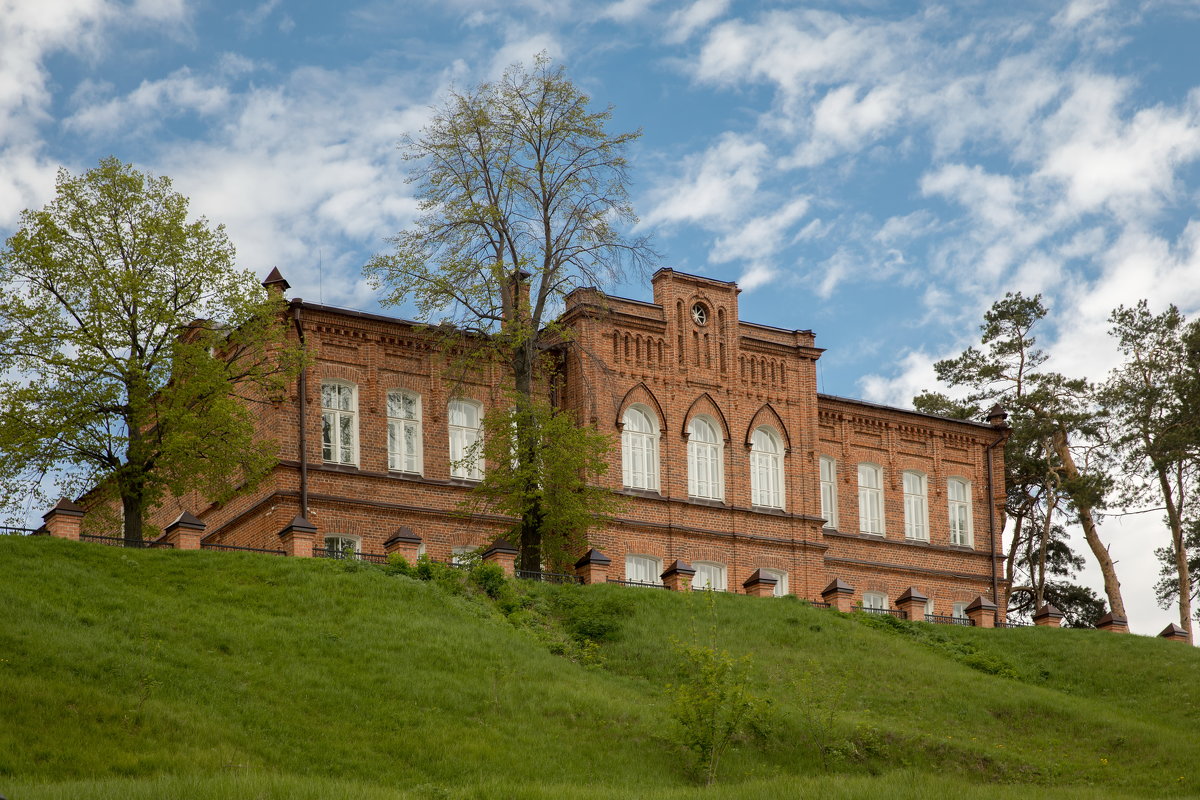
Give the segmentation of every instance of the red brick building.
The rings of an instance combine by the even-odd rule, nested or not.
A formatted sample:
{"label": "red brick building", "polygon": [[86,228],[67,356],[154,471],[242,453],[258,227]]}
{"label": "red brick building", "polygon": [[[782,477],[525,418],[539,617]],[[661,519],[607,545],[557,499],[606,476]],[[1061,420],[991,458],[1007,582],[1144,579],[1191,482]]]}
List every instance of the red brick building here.
{"label": "red brick building", "polygon": [[[609,557],[608,578],[656,583],[676,560],[692,565],[696,583],[730,591],[771,590],[816,600],[834,580],[843,588],[826,596],[881,608],[928,599],[927,613],[958,615],[979,595],[1006,607],[999,548],[1003,491],[1003,416],[985,423],[954,420],[822,394],[816,391],[816,362],[822,355],[810,330],[786,330],[739,320],[737,285],[665,269],[653,275],[654,303],[603,296],[589,289],[569,294],[562,320],[576,332],[562,353],[556,401],[616,437],[606,484],[632,498],[611,525],[591,532],[589,543]],[[259,419],[261,433],[279,442],[280,465],[255,492],[218,506],[195,496],[169,500],[152,521],[162,527],[186,510],[203,522],[205,543],[287,549],[304,537],[285,532],[298,515],[315,527],[315,546],[382,554],[388,541],[446,560],[459,548],[475,548],[507,533],[512,522],[495,516],[466,521],[454,513],[478,475],[451,466],[475,437],[483,412],[502,401],[506,375],[500,366],[457,375],[432,334],[405,320],[292,300],[295,333],[314,356],[292,394]],[[287,283],[274,271],[266,285],[286,291]]]}

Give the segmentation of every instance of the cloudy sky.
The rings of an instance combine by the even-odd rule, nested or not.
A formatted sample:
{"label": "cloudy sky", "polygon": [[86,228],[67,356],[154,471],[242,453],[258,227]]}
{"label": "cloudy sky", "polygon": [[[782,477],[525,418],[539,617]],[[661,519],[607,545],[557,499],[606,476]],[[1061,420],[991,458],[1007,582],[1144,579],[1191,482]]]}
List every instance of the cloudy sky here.
{"label": "cloudy sky", "polygon": [[[0,0],[0,236],[11,233],[21,208],[41,206],[51,195],[58,166],[81,172],[109,154],[172,178],[198,212],[227,225],[243,266],[261,274],[278,264],[298,297],[362,309],[378,308],[359,268],[415,211],[397,140],[419,130],[448,86],[469,87],[545,50],[599,103],[615,105],[614,130],[644,129],[632,155],[635,206],[668,266],[741,283],[742,318],[783,327],[814,329],[827,352],[821,362],[822,391],[900,405],[934,382],[931,365],[974,341],[982,312],[1006,291],[1042,292],[1053,314],[1041,337],[1060,372],[1101,378],[1116,359],[1105,322],[1111,308],[1146,296],[1156,311],[1172,301],[1190,315],[1200,309],[1200,2],[1192,0],[1033,2],[817,2],[482,0],[308,2],[184,0]],[[1105,521],[1135,630],[1156,634],[1171,618],[1150,597],[1157,567],[1149,550],[1167,543],[1156,514]],[[618,293],[648,300],[649,287],[631,283]]]}

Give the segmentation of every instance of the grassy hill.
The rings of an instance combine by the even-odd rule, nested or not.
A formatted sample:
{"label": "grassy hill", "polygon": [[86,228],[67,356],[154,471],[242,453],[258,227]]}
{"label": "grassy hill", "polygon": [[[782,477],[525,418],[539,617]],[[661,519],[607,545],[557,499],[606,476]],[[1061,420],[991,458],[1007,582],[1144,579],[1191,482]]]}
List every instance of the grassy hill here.
{"label": "grassy hill", "polygon": [[[520,583],[517,602],[497,603],[363,565],[232,553],[133,551],[40,538],[0,537],[0,789],[9,800],[207,798],[429,798],[722,797],[921,798],[952,793],[957,800],[1041,797],[1088,798],[1189,796],[1200,791],[1200,655],[1179,643],[1088,631],[1025,629],[989,631],[908,623],[810,608],[799,601],[645,591],[612,586],[554,587]],[[678,657],[670,642],[708,636],[713,628],[720,647],[751,656],[753,689],[771,701],[765,738],[744,742],[725,758],[716,787],[696,787],[675,737],[665,686],[675,680]]]}

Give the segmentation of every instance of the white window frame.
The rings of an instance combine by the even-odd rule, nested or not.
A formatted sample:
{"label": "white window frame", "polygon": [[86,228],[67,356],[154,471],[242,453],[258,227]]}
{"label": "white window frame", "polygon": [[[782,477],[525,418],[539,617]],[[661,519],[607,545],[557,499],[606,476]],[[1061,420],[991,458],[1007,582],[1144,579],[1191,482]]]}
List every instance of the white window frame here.
{"label": "white window frame", "polygon": [[969,604],[969,601],[960,601],[952,603],[952,612],[951,616],[955,619],[969,619],[966,613],[966,609]]}
{"label": "white window frame", "polygon": [[929,541],[929,530],[927,489],[928,483],[926,474],[916,470],[907,470],[902,473],[902,485],[904,501],[904,530],[906,539],[917,541]]}
{"label": "white window frame", "polygon": [[776,582],[773,593],[777,597],[781,597],[789,594],[788,577],[788,571],[771,568],[760,568],[761,574],[772,576],[776,578]]}
{"label": "white window frame", "polygon": [[707,561],[693,561],[692,566],[696,571],[691,584],[693,589],[718,591],[723,592],[727,591],[727,567],[723,563]]}
{"label": "white window frame", "polygon": [[889,609],[889,602],[885,593],[873,592],[864,592],[862,599],[862,608],[867,609],[885,610]]}
{"label": "white window frame", "polygon": [[935,605],[934,600],[931,598],[926,601],[925,605],[925,609],[924,613],[926,617],[936,615],[935,609]]}
{"label": "white window frame", "polygon": [[[723,440],[720,426],[710,417],[698,414],[688,425],[688,497],[721,501],[724,499],[723,453]],[[702,438],[711,433],[711,438]]]}
{"label": "white window frame", "polygon": [[[419,475],[423,474],[422,396],[414,391],[397,389],[388,391],[386,396],[388,419],[388,470]],[[407,412],[405,405],[406,399],[413,402],[415,417],[404,416]],[[394,398],[399,407],[400,416],[394,416]],[[414,443],[414,452],[407,452],[407,445],[410,440]]]}
{"label": "white window frame", "polygon": [[[452,398],[447,405],[447,422],[449,441],[450,473],[452,478],[477,481],[483,479],[482,458],[466,464],[462,463],[469,450],[482,437],[483,405],[478,401],[467,398]],[[477,422],[476,426],[453,423],[456,406],[473,409]]]}
{"label": "white window frame", "polygon": [[861,533],[881,536],[885,534],[883,491],[883,469],[880,465],[868,462],[861,462],[858,466],[859,528]]}
{"label": "white window frame", "polygon": [[837,460],[827,456],[820,456],[819,464],[821,512],[826,521],[822,527],[836,529],[838,525],[837,480]]}
{"label": "white window frame", "polygon": [[[358,386],[348,381],[337,379],[328,379],[321,382],[322,433],[322,460],[327,463],[354,466],[358,466]],[[335,405],[327,405],[327,389],[337,389]],[[349,398],[349,408],[343,408],[340,401],[347,393]],[[341,433],[349,426],[350,440],[347,444]]]}
{"label": "white window frame", "polygon": [[784,451],[781,435],[771,426],[761,426],[752,433],[750,461],[752,505],[768,508],[784,509],[783,455]]}
{"label": "white window frame", "polygon": [[[361,537],[346,534],[334,533],[323,536],[323,547],[327,551],[329,556],[333,558],[345,558],[344,550],[347,544],[351,545],[356,558],[361,552]],[[330,547],[330,540],[337,540],[340,544],[335,547]]]}
{"label": "white window frame", "polygon": [[[971,482],[964,478],[952,477],[947,480],[947,499],[950,535],[950,544],[974,548],[973,533],[972,492]],[[956,496],[956,488],[961,488],[961,498]]]}
{"label": "white window frame", "polygon": [[622,459],[623,485],[628,488],[652,491],[659,491],[659,448],[660,430],[656,415],[644,405],[636,404],[626,409],[623,416],[622,437]]}
{"label": "white window frame", "polygon": [[654,556],[632,553],[625,556],[625,581],[655,585],[661,585],[662,559]]}
{"label": "white window frame", "polygon": [[458,545],[451,547],[450,564],[454,566],[465,566],[469,560],[462,557],[468,555],[475,553],[479,549],[477,546],[463,545]]}

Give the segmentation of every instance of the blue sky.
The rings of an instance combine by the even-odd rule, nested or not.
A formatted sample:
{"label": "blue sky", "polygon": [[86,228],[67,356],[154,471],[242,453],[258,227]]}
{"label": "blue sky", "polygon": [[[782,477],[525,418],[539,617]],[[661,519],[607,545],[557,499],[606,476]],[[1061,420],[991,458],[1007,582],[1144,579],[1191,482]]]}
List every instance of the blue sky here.
{"label": "blue sky", "polygon": [[[410,2],[191,2],[187,0],[0,0],[0,236],[11,233],[20,210],[46,202],[59,164],[79,172],[109,153],[171,178],[197,211],[227,225],[243,266],[262,275],[278,264],[298,297],[362,309],[377,307],[358,270],[415,211],[397,141],[419,130],[448,86],[469,87],[544,49],[599,103],[615,105],[613,128],[645,130],[632,153],[635,206],[668,266],[741,283],[743,319],[818,333],[823,391],[901,405],[933,383],[931,364],[974,341],[983,310],[1006,291],[1043,292],[1053,312],[1043,338],[1059,371],[1100,379],[1116,360],[1105,320],[1113,307],[1147,296],[1156,311],[1171,301],[1193,315],[1200,301],[1200,2],[907,2],[777,3],[533,0]],[[1170,617],[1145,599],[1157,570],[1148,551],[1167,542],[1157,520],[1126,518],[1106,523],[1137,625],[1155,633]],[[648,300],[649,287],[635,282],[617,293]]]}

